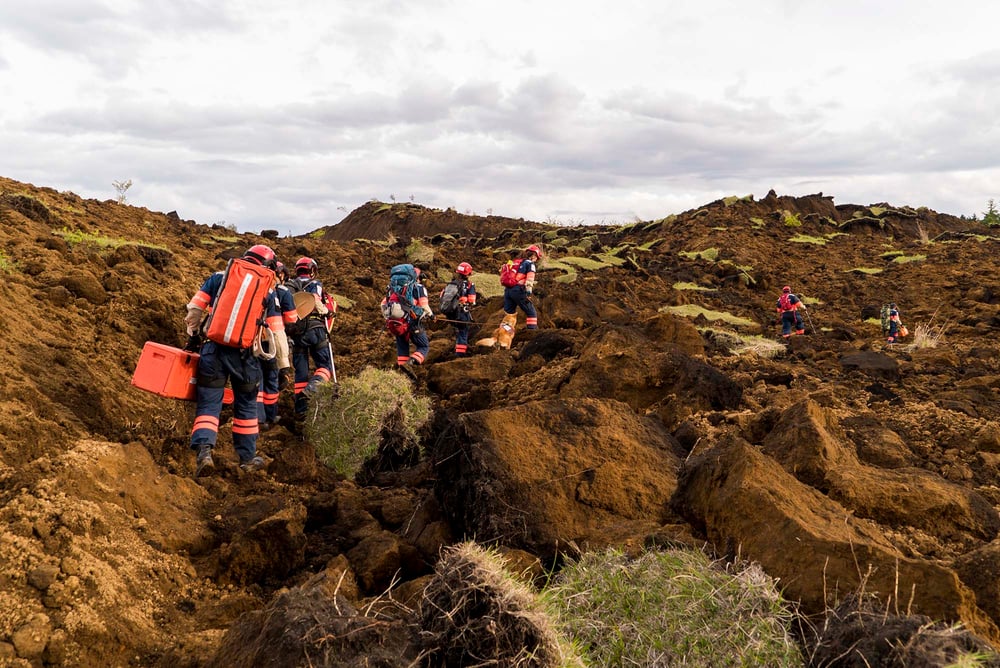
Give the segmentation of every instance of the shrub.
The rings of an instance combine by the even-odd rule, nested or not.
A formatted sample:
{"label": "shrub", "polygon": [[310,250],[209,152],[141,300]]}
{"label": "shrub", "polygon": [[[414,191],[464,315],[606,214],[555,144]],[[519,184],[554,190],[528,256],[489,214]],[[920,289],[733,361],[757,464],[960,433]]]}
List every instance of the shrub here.
{"label": "shrub", "polygon": [[788,631],[795,613],[781,597],[772,579],[756,564],[725,568],[697,550],[650,551],[633,560],[614,549],[601,553],[589,553],[563,569],[542,595],[558,613],[562,629],[578,643],[592,666],[803,666],[801,650]]}
{"label": "shrub", "polygon": [[365,461],[377,452],[382,428],[398,407],[403,413],[403,428],[408,436],[416,442],[418,429],[427,422],[431,415],[429,398],[415,396],[409,379],[400,373],[367,367],[358,376],[342,379],[339,385],[331,383],[321,384],[311,399],[305,427],[307,436],[316,447],[317,457],[327,466],[348,478],[353,478],[361,468]]}

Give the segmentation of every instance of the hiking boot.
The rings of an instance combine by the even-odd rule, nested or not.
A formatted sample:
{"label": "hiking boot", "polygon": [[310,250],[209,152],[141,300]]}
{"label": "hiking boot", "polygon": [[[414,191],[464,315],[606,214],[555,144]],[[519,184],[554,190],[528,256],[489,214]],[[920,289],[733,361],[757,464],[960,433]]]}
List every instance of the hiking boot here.
{"label": "hiking boot", "polygon": [[214,469],[214,463],[211,455],[212,447],[211,445],[202,445],[198,451],[196,462],[196,468],[195,477],[199,477],[211,473]]}
{"label": "hiking boot", "polygon": [[262,469],[265,465],[264,459],[259,456],[256,456],[240,464],[240,470],[248,473]]}
{"label": "hiking boot", "polygon": [[276,425],[276,421],[264,421],[259,424],[259,431],[262,433],[270,431]]}

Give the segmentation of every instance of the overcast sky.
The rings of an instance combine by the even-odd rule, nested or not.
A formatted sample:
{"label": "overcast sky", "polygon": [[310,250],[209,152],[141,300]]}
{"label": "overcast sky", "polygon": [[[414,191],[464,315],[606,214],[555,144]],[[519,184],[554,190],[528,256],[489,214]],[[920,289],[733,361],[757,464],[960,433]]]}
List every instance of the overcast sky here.
{"label": "overcast sky", "polygon": [[982,213],[989,198],[1000,198],[1000,3],[977,0],[646,0],[492,0],[159,0],[1,0],[0,5],[0,176],[100,199],[115,199],[114,181],[132,180],[128,202],[205,223],[234,224],[243,232],[270,228],[297,235],[336,222],[369,199],[406,201],[465,212],[564,222],[614,223],[661,218],[730,195],[804,195],[822,191],[839,203],[925,206],[954,215]]}

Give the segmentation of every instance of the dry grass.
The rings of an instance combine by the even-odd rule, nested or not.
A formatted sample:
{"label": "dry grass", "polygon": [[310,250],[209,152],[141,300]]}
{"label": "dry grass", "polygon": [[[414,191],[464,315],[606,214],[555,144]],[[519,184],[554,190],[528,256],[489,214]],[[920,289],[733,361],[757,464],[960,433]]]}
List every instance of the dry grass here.
{"label": "dry grass", "polygon": [[883,605],[872,595],[861,592],[848,597],[829,612],[810,652],[810,665],[821,666],[940,666],[954,668],[981,668],[1000,666],[1000,658],[986,642],[973,635],[961,625],[936,622],[923,615],[902,614]]}
{"label": "dry grass", "polygon": [[452,666],[495,666],[551,668],[584,666],[571,647],[560,636],[552,619],[532,589],[505,570],[505,561],[495,551],[467,542],[448,549],[437,564],[434,576],[425,588],[419,607],[422,645],[431,658],[431,665]]}
{"label": "dry grass", "polygon": [[937,324],[935,322],[937,311],[935,311],[929,322],[915,325],[912,331],[913,340],[904,348],[908,351],[936,348],[944,342],[946,332],[949,326],[948,322]]}

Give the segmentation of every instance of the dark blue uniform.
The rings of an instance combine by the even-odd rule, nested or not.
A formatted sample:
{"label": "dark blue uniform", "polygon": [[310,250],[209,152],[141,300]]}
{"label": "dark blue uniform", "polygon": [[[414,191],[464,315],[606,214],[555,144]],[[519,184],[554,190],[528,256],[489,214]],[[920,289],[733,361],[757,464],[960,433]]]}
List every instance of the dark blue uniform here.
{"label": "dark blue uniform", "polygon": [[[217,441],[220,416],[225,386],[228,381],[232,388],[234,397],[232,434],[234,447],[242,463],[249,463],[256,455],[256,445],[258,433],[257,393],[262,374],[259,361],[252,353],[252,349],[241,349],[206,341],[201,347],[197,373],[196,415],[191,434],[191,449],[197,452],[205,445],[214,447]],[[202,310],[208,310],[214,303],[224,276],[224,272],[217,272],[206,280],[199,291],[191,300],[190,305]],[[269,307],[267,317],[277,313]],[[269,294],[268,304],[274,299]]]}

